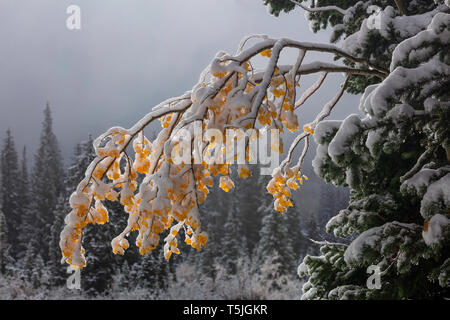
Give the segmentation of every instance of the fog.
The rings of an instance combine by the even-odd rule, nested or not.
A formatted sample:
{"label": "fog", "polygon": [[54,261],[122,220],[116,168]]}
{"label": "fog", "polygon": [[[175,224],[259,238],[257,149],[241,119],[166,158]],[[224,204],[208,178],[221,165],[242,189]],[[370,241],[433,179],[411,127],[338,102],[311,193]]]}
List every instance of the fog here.
{"label": "fog", "polygon": [[[267,34],[271,37],[288,37],[303,41],[328,42],[329,32],[312,33],[303,12],[298,9],[277,18],[269,15],[261,0],[167,0],[161,1],[125,0],[0,0],[0,138],[4,138],[7,127],[12,130],[18,151],[26,144],[31,160],[39,141],[44,105],[50,103],[54,119],[54,129],[67,162],[76,143],[87,138],[90,133],[95,137],[114,125],[129,127],[161,101],[189,90],[197,80],[199,75],[219,50],[234,53],[241,39],[250,34]],[[326,100],[333,96],[343,76],[338,75],[331,78],[324,91],[307,106],[300,117],[301,123],[310,118]],[[67,15],[66,10],[70,4],[77,4],[81,10],[81,30],[69,30],[66,26]],[[346,95],[332,115],[338,117],[350,111],[356,112],[358,97]],[[309,54],[307,60],[317,59],[318,55]],[[287,60],[294,57],[288,53],[282,58]],[[305,79],[305,86],[313,80]]]}

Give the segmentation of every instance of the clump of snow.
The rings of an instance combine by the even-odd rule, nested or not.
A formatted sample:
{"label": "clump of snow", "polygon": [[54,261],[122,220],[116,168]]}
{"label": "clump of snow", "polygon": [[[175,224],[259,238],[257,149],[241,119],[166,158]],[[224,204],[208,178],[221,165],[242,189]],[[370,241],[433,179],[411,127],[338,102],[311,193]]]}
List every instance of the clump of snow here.
{"label": "clump of snow", "polygon": [[428,187],[431,183],[442,176],[446,172],[450,171],[450,168],[445,168],[445,167],[438,170],[427,168],[422,169],[413,176],[405,181],[402,185],[400,189],[402,193],[409,193],[416,194],[422,196],[425,194]]}
{"label": "clump of snow", "polygon": [[322,121],[316,126],[314,134],[314,139],[317,144],[322,144],[326,142],[327,137],[331,134],[337,131],[342,123],[342,121],[334,120],[326,120]]}
{"label": "clump of snow", "polygon": [[359,107],[358,108],[360,112],[366,113],[365,107],[364,109],[366,99],[370,96],[370,94],[380,85],[378,84],[374,84],[372,85],[367,86],[361,98],[360,99]]}
{"label": "clump of snow", "polygon": [[[450,24],[450,15],[440,12],[436,14],[437,10],[435,10],[420,16],[423,21],[430,22],[430,17],[434,17],[426,30],[420,32],[416,32],[416,35],[404,41],[397,46],[394,51],[390,67],[391,72],[403,61],[406,60],[410,62],[415,61],[424,60],[434,54],[435,54],[435,50],[429,45],[435,42],[439,43],[439,47],[447,45],[450,43],[450,31],[445,27]],[[410,29],[414,29],[415,26],[405,22]]]}
{"label": "clump of snow", "polygon": [[297,273],[299,277],[305,277],[303,276],[307,275],[308,271],[308,266],[303,262],[298,266]]}
{"label": "clump of snow", "polygon": [[369,151],[372,156],[375,156],[377,153],[376,149],[383,135],[385,130],[382,128],[377,128],[379,129],[369,131],[365,144]]}
{"label": "clump of snow", "polygon": [[427,230],[424,230],[422,233],[423,238],[426,244],[429,245],[433,244],[437,244],[442,241],[443,237],[443,230],[446,226],[450,224],[450,219],[449,219],[445,216],[441,214],[435,214],[431,219],[428,224]]}
{"label": "clump of snow", "polygon": [[414,115],[421,114],[421,110],[415,110],[414,108],[407,104],[398,104],[393,108],[387,112],[386,117],[393,120],[395,124],[399,122],[399,121],[413,117]]}
{"label": "clump of snow", "polygon": [[339,129],[332,141],[330,143],[328,148],[328,152],[331,158],[335,163],[339,163],[339,157],[348,151],[348,149],[354,137],[354,135],[358,133],[361,127],[361,120],[359,116],[355,114],[352,114],[345,119]]}
{"label": "clump of snow", "polygon": [[439,211],[446,208],[450,208],[450,173],[445,175],[445,176],[431,184],[428,188],[421,202],[421,206],[420,211],[422,216],[426,219],[435,214]]}
{"label": "clump of snow", "polygon": [[347,248],[344,254],[344,259],[347,264],[351,264],[360,263],[365,252],[368,248],[372,248],[376,246],[381,240],[383,236],[383,231],[384,225],[379,227],[375,227],[367,230],[360,234]]}
{"label": "clump of snow", "polygon": [[319,144],[316,149],[316,155],[312,162],[312,166],[313,168],[315,173],[319,176],[321,176],[320,171],[321,173],[321,168],[327,160],[328,158],[328,144]]}
{"label": "clump of snow", "polygon": [[444,76],[450,76],[450,67],[435,57],[427,62],[415,68],[409,69],[401,67],[397,67],[376,89],[370,88],[371,92],[365,95],[365,97],[359,109],[373,116],[379,117],[383,117],[389,109],[389,103],[393,96],[394,96],[401,91],[412,86],[416,86],[422,83],[429,82],[436,78],[440,78]]}

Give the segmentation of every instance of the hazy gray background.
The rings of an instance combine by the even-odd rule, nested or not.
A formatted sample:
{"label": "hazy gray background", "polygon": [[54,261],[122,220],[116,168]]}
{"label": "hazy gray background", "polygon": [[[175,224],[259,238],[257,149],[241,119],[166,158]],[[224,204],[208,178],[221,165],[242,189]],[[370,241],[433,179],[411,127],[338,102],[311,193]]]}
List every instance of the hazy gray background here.
{"label": "hazy gray background", "polygon": [[[31,159],[38,143],[45,104],[49,101],[53,112],[55,132],[59,140],[64,157],[69,159],[75,144],[91,134],[95,137],[114,125],[129,127],[162,100],[190,89],[197,80],[200,73],[220,49],[234,54],[241,39],[248,34],[263,33],[273,37],[288,37],[303,41],[328,42],[329,36],[327,32],[316,34],[310,32],[308,23],[300,9],[276,18],[268,14],[261,0],[35,0],[0,0],[0,139],[4,137],[7,128],[11,128],[19,150],[26,144]],[[342,76],[336,75],[330,79],[324,90],[302,111],[300,120],[303,124],[335,93]],[[82,14],[82,29],[73,31],[66,29],[66,8],[72,4],[80,5]],[[345,96],[332,116],[339,118],[350,112],[356,112],[358,97]],[[307,61],[321,56],[310,54]],[[304,88],[314,79],[305,79]],[[284,60],[294,57],[288,53]]]}

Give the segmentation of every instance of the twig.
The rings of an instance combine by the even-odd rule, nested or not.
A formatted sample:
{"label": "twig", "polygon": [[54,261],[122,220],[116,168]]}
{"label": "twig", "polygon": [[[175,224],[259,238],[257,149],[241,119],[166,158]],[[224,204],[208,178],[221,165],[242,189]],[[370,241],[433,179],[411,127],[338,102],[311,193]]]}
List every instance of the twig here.
{"label": "twig", "polygon": [[316,244],[323,245],[335,245],[348,247],[348,245],[343,243],[330,242],[326,241],[317,241],[310,238],[309,239],[310,241]]}
{"label": "twig", "polygon": [[313,8],[304,6],[304,5],[294,0],[289,0],[293,3],[305,10],[309,12],[320,12],[331,11],[335,11],[343,15],[347,14],[347,10],[345,10],[337,6],[333,6],[315,7]]}

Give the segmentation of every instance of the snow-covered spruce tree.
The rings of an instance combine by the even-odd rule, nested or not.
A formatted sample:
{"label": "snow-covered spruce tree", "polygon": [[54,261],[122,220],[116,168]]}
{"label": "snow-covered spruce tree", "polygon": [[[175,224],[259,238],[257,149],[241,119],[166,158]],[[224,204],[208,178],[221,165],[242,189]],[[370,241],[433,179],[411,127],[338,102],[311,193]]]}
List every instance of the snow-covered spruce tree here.
{"label": "snow-covered spruce tree", "polygon": [[48,257],[48,246],[50,238],[50,229],[54,219],[53,214],[59,194],[64,190],[64,174],[61,155],[57,139],[53,131],[53,121],[49,104],[47,104],[44,113],[44,120],[42,124],[42,129],[39,146],[35,158],[31,179],[32,215],[32,219],[34,230],[31,236],[40,238],[39,251],[45,261]]}
{"label": "snow-covered spruce tree", "polygon": [[[351,189],[351,202],[347,210],[342,211],[328,223],[327,230],[337,236],[360,235],[348,246],[337,244],[325,244],[321,249],[322,257],[307,257],[299,270],[301,275],[312,275],[304,288],[304,298],[425,298],[448,297],[449,273],[449,184],[448,130],[449,116],[449,60],[450,21],[447,7],[437,5],[430,1],[416,7],[406,6],[409,16],[398,16],[392,7],[385,7],[380,17],[381,30],[369,30],[362,28],[344,42],[351,53],[356,52],[364,41],[373,42],[372,37],[382,37],[390,43],[391,49],[387,51],[390,74],[381,84],[367,87],[359,108],[367,117],[352,115],[342,121],[324,121],[318,125],[314,138],[319,145],[314,163],[317,173],[328,181],[349,185]],[[371,264],[380,267],[382,276],[382,287],[378,290],[369,290],[366,285],[367,276],[366,270]]]}
{"label": "snow-covered spruce tree", "polygon": [[[445,181],[447,139],[448,105],[448,30],[449,8],[440,1],[372,1],[364,2],[342,1],[342,7],[311,8],[303,6],[314,13],[313,18],[321,22],[336,19],[334,41],[341,36],[347,37],[341,46],[271,38],[259,35],[245,38],[234,55],[219,52],[208,67],[202,72],[198,83],[183,95],[162,102],[130,129],[113,127],[94,141],[96,155],[70,199],[72,211],[66,219],[66,225],[61,235],[60,247],[67,262],[76,267],[84,267],[86,263],[82,246],[82,228],[102,220],[103,200],[119,198],[129,216],[125,230],[112,241],[113,252],[121,254],[129,247],[128,233],[138,231],[136,242],[141,254],[146,254],[155,249],[164,234],[164,255],[167,260],[174,253],[179,254],[178,242],[180,233],[191,246],[198,249],[206,244],[207,234],[202,230],[199,209],[213,183],[212,176],[221,175],[219,185],[227,192],[233,189],[234,184],[229,174],[231,164],[235,158],[252,159],[248,135],[239,135],[235,138],[247,147],[244,151],[235,150],[220,160],[225,141],[201,134],[202,130],[215,129],[225,136],[225,128],[258,129],[266,128],[295,131],[299,129],[296,112],[322,85],[329,73],[344,73],[345,80],[336,95],[296,137],[279,167],[274,170],[267,189],[275,197],[274,208],[283,213],[292,205],[291,194],[305,178],[302,172],[302,165],[309,147],[309,139],[312,134],[320,145],[315,163],[316,171],[327,180],[351,187],[351,203],[348,210],[330,222],[329,227],[336,235],[361,234],[350,246],[326,244],[322,247],[323,257],[307,257],[300,273],[312,274],[304,297],[318,298],[361,297],[409,297],[440,295],[447,282],[445,269],[448,252],[445,245],[448,197]],[[363,119],[353,114],[343,122],[323,122],[346,91],[365,92],[360,108],[369,116]],[[382,290],[365,290],[367,264],[377,264],[387,277]],[[342,63],[315,62],[304,63],[304,55],[319,52],[342,58]],[[319,79],[297,99],[296,86],[303,74],[317,74]],[[429,187],[413,187],[410,180],[425,169],[437,171],[429,175]],[[156,119],[161,121],[162,129],[157,138],[150,142],[144,135],[144,129]],[[299,56],[291,65],[279,65],[280,54],[287,48],[296,50]],[[382,9],[375,29],[370,22],[367,4],[377,4]],[[269,59],[261,71],[254,69],[252,59],[259,54]],[[238,170],[240,177],[247,177],[249,169],[245,164],[239,164]],[[298,160],[294,160],[294,150],[303,141],[304,147]],[[282,151],[281,145],[275,138],[271,147],[273,152]],[[216,162],[204,161],[211,158],[212,148],[216,156]],[[408,279],[418,274],[422,282]],[[405,286],[417,282],[415,290]],[[142,181],[137,179],[140,174],[146,175]],[[134,158],[127,147],[134,148]],[[433,278],[440,279],[440,284],[432,282]],[[398,7],[390,6],[401,2]]]}
{"label": "snow-covered spruce tree", "polygon": [[[348,0],[263,0],[269,8],[269,12],[277,15],[282,11],[288,12],[296,7],[300,7],[307,12],[307,17],[314,32],[331,27],[332,34],[330,41],[337,44],[340,40],[345,39],[342,45],[343,49],[359,57],[363,57],[381,68],[389,69],[392,53],[396,45],[402,41],[416,34],[427,27],[438,6],[443,4],[444,0],[372,0],[366,1]],[[347,84],[346,92],[357,93],[363,93],[367,85],[380,82],[379,77],[364,75],[354,75]],[[345,65],[353,65],[352,61],[344,59]],[[409,17],[415,15],[423,15],[414,20]]]}
{"label": "snow-covered spruce tree", "polygon": [[8,240],[15,258],[17,254],[19,246],[19,232],[22,220],[20,213],[21,201],[19,191],[19,177],[18,158],[13,137],[10,130],[8,128],[3,144],[0,157],[1,176],[0,195],[2,195],[1,208],[6,219],[8,234]]}

